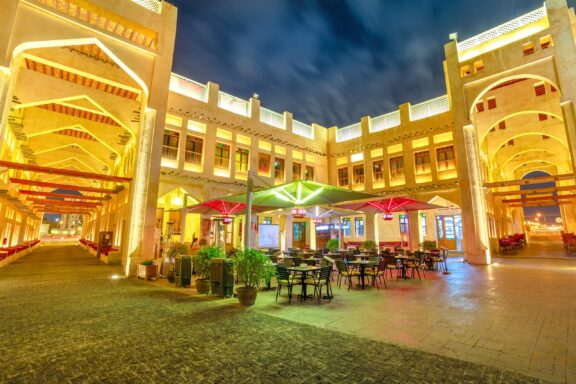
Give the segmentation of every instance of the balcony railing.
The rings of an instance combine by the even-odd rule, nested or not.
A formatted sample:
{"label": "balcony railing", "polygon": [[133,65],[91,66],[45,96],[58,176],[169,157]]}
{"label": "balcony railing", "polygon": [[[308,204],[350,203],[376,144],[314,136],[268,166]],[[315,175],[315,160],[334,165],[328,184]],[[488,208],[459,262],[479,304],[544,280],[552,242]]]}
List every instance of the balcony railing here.
{"label": "balcony railing", "polygon": [[314,139],[314,130],[312,126],[310,125],[305,124],[296,120],[293,120],[292,132],[295,134],[311,139]]}
{"label": "balcony railing", "polygon": [[284,115],[270,110],[262,107],[260,109],[260,120],[261,122],[274,127],[282,129],[285,129]]}
{"label": "balcony railing", "polygon": [[205,102],[207,102],[207,86],[205,85],[190,79],[188,79],[179,75],[172,73],[170,80],[170,85],[169,87],[170,91],[181,94],[188,97]]}
{"label": "balcony railing", "polygon": [[185,151],[185,163],[199,165],[201,165],[202,159],[202,154],[200,153],[189,151]]}
{"label": "balcony railing", "polygon": [[249,102],[240,98],[234,96],[221,91],[219,91],[218,100],[218,107],[232,112],[244,116],[249,116]]}
{"label": "balcony railing", "polygon": [[450,110],[448,96],[444,95],[437,98],[426,101],[415,105],[410,107],[410,120],[413,121],[419,120],[446,112]]}
{"label": "balcony railing", "polygon": [[458,51],[464,51],[478,46],[514,31],[547,17],[546,7],[542,7],[519,17],[498,26],[461,42],[457,44]]}
{"label": "balcony railing", "polygon": [[162,149],[162,158],[163,158],[171,160],[176,160],[178,155],[178,148],[171,147],[167,146],[163,146]]}
{"label": "balcony railing", "polygon": [[361,123],[356,123],[342,128],[337,128],[336,133],[336,142],[342,142],[363,136],[362,135]]}
{"label": "balcony railing", "polygon": [[382,131],[400,125],[400,112],[401,111],[398,110],[382,115],[376,117],[370,118],[369,125],[369,133]]}
{"label": "balcony railing", "polygon": [[134,2],[152,11],[160,14],[162,11],[162,0],[131,0]]}

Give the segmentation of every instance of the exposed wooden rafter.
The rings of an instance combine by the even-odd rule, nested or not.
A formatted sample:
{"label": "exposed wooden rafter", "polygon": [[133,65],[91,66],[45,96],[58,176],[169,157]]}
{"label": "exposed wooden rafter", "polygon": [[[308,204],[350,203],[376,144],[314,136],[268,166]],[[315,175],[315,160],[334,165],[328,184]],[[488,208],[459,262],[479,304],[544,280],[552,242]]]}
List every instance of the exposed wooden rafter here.
{"label": "exposed wooden rafter", "polygon": [[527,202],[546,201],[550,201],[555,202],[559,200],[561,200],[576,199],[576,195],[575,194],[572,194],[568,195],[555,195],[557,196],[552,195],[546,196],[532,197],[513,199],[505,199],[501,201],[504,203],[514,203]]}
{"label": "exposed wooden rafter", "polygon": [[121,185],[115,189],[110,189],[90,187],[85,187],[74,185],[55,183],[15,178],[10,178],[10,182],[20,184],[22,185],[35,186],[46,188],[50,188],[68,190],[109,194],[114,194],[118,193],[124,189]]}
{"label": "exposed wooden rafter", "polygon": [[572,173],[570,174],[566,174],[536,177],[525,179],[519,179],[515,180],[503,181],[489,183],[485,183],[483,187],[490,188],[495,188],[511,186],[520,185],[526,185],[542,183],[551,182],[562,180],[567,180],[574,179],[574,174]]}
{"label": "exposed wooden rafter", "polygon": [[576,185],[570,185],[568,186],[559,186],[547,188],[538,188],[523,190],[519,190],[499,192],[493,192],[491,196],[508,196],[531,195],[535,195],[546,194],[563,191],[569,191],[576,190]]}
{"label": "exposed wooden rafter", "polygon": [[35,196],[39,196],[59,198],[69,199],[84,200],[101,201],[105,201],[110,199],[110,197],[78,195],[67,194],[38,191],[26,190],[20,190],[19,193],[21,194]]}
{"label": "exposed wooden rafter", "polygon": [[41,204],[45,205],[56,206],[62,206],[85,207],[98,207],[103,204],[96,202],[87,202],[73,201],[57,200],[53,200],[34,198],[27,198],[27,201],[30,201],[37,205]]}
{"label": "exposed wooden rafter", "polygon": [[61,175],[66,176],[74,177],[115,182],[128,182],[132,180],[132,178],[115,176],[99,174],[88,172],[46,167],[30,164],[24,164],[0,160],[0,167],[5,167],[11,169],[15,169],[24,171],[28,171],[40,173]]}

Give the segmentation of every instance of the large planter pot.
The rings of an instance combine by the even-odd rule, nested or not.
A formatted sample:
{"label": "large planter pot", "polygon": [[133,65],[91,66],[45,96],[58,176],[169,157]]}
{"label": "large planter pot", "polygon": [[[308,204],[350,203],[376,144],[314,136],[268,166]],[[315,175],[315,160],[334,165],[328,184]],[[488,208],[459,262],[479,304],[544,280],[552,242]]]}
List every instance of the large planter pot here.
{"label": "large planter pot", "polygon": [[196,288],[198,293],[201,294],[209,294],[211,290],[211,281],[209,280],[201,279],[197,279],[195,282]]}
{"label": "large planter pot", "polygon": [[157,265],[138,265],[138,274],[137,272],[138,278],[141,278],[146,280],[155,279],[156,279],[158,274],[158,269]]}
{"label": "large planter pot", "polygon": [[256,300],[257,294],[257,290],[255,289],[248,289],[244,287],[241,287],[236,289],[238,299],[240,304],[244,306],[250,306],[254,305]]}

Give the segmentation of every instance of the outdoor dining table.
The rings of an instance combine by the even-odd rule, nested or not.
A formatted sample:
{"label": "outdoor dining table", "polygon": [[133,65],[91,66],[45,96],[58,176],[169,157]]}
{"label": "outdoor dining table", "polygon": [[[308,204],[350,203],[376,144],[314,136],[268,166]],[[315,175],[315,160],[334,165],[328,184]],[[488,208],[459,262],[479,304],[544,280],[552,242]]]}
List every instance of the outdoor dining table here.
{"label": "outdoor dining table", "polygon": [[353,265],[357,265],[359,266],[361,281],[361,286],[364,291],[365,287],[365,270],[367,266],[378,266],[379,262],[374,261],[362,260],[356,260],[352,261],[348,261],[347,264]]}
{"label": "outdoor dining table", "polygon": [[315,272],[320,270],[321,268],[316,266],[312,266],[306,265],[308,266],[298,266],[288,267],[287,270],[302,274],[302,289],[300,297],[300,299],[304,301],[308,298],[307,289],[306,279],[308,271],[309,272]]}

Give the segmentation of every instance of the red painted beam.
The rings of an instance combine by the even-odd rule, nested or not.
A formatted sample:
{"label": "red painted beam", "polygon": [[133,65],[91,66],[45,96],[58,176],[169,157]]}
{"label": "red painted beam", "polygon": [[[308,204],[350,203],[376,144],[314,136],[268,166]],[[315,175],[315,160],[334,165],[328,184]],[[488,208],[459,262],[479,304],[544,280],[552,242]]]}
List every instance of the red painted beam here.
{"label": "red painted beam", "polygon": [[120,192],[124,188],[112,189],[97,188],[91,187],[86,187],[64,184],[46,182],[31,180],[15,178],[10,178],[10,183],[17,183],[23,185],[36,186],[50,188],[71,190],[87,192],[104,193],[110,194],[111,193],[116,193]]}
{"label": "red painted beam", "polygon": [[73,177],[78,177],[87,179],[91,179],[115,182],[130,182],[133,178],[106,175],[89,172],[78,171],[47,167],[30,164],[24,164],[0,160],[0,167],[5,167],[11,169],[41,173],[61,175]]}
{"label": "red painted beam", "polygon": [[68,201],[60,200],[53,200],[34,198],[27,198],[27,201],[31,201],[35,204],[54,205],[70,206],[83,207],[97,207],[102,205],[101,203],[93,202]]}
{"label": "red painted beam", "polygon": [[52,197],[70,199],[84,200],[105,201],[110,199],[109,197],[91,196],[80,195],[76,195],[57,193],[37,191],[27,190],[20,190],[19,193],[27,195],[38,196]]}

